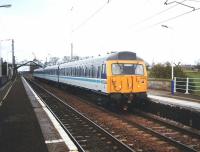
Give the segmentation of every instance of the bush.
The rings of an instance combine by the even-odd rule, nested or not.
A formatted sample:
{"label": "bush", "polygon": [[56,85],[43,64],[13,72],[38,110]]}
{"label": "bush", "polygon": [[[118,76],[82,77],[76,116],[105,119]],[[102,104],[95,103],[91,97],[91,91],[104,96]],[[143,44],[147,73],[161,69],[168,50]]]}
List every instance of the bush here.
{"label": "bush", "polygon": [[[160,78],[167,79],[171,79],[171,64],[168,62],[164,63],[166,64],[159,64],[161,63],[157,64],[153,65],[153,66],[150,71],[149,73],[149,77],[154,78]],[[186,74],[185,74],[180,66],[174,66],[174,77],[186,77]]]}

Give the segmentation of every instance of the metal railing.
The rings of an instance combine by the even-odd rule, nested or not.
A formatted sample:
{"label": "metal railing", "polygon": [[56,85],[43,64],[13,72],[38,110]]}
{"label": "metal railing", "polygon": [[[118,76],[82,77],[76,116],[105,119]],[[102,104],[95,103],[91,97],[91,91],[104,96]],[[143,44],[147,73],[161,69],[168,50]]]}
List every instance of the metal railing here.
{"label": "metal railing", "polygon": [[174,81],[173,92],[184,92],[186,94],[199,92],[200,94],[200,78],[191,78],[187,77],[187,78],[174,77]]}

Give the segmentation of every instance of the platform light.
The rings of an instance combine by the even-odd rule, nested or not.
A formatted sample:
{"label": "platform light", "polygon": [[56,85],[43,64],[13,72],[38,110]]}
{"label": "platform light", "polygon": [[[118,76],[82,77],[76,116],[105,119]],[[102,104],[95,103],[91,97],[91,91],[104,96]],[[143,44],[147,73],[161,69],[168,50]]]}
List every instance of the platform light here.
{"label": "platform light", "polygon": [[13,5],[10,4],[6,4],[8,5],[0,5],[0,7],[9,8]]}

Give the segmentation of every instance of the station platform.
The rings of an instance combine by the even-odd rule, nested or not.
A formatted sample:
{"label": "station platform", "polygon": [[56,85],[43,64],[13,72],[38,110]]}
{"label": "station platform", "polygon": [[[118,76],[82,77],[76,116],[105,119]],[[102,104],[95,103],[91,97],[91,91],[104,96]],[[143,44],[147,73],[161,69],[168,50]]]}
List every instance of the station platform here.
{"label": "station platform", "polygon": [[186,94],[177,92],[173,95],[172,96],[171,92],[167,91],[153,89],[149,89],[148,92],[148,96],[149,98],[154,100],[163,104],[168,104],[177,106],[186,108],[187,109],[194,110],[200,112],[200,96],[190,94]]}
{"label": "station platform", "polygon": [[55,118],[51,118],[53,117],[44,104],[40,103],[41,102],[39,98],[35,93],[30,87],[24,78],[18,77],[14,81],[9,83],[4,89],[0,90],[1,95],[0,108],[0,152],[62,152],[74,152],[78,151],[76,147],[67,135],[62,129],[62,128],[56,120]]}

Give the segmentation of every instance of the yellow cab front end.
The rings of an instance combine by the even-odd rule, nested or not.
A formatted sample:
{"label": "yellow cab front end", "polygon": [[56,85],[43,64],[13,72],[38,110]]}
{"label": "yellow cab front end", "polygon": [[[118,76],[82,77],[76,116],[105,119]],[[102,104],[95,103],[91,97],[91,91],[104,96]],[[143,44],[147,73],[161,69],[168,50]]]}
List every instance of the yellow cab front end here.
{"label": "yellow cab front end", "polygon": [[113,97],[117,97],[126,96],[129,102],[134,99],[135,96],[141,94],[145,94],[146,96],[147,88],[147,74],[146,67],[144,63],[144,61],[140,60],[109,60],[111,61],[107,61],[107,86],[108,84],[107,89],[108,93],[112,95]]}

